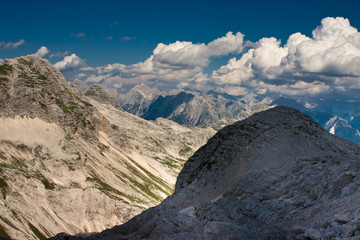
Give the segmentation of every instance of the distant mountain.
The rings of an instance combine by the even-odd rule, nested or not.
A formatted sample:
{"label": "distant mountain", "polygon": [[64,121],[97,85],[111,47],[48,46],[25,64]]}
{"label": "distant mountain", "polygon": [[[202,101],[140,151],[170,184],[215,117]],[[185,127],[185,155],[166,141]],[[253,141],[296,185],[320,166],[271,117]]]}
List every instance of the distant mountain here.
{"label": "distant mountain", "polygon": [[44,239],[60,232],[72,233],[100,231],[125,222],[130,218],[148,208],[156,205],[173,192],[176,178],[184,163],[191,154],[205,143],[216,132],[211,128],[188,128],[171,121],[159,118],[152,123],[112,106],[113,98],[105,91],[96,85],[89,88],[87,92],[88,98],[82,94],[64,79],[63,75],[46,60],[33,56],[26,56],[20,58],[5,60],[0,65],[0,205],[0,237],[16,239]]}
{"label": "distant mountain", "polygon": [[147,120],[154,120],[159,117],[167,118],[183,125],[191,125],[195,126],[204,125],[211,125],[216,124],[220,121],[224,122],[224,119],[229,118],[238,119],[239,115],[251,105],[259,102],[254,96],[241,96],[237,97],[226,94],[222,94],[212,91],[207,94],[203,94],[195,91],[188,91],[180,90],[171,92],[168,94],[161,93],[149,88],[142,84],[134,88],[128,93],[120,97],[119,101],[122,108],[127,111],[135,114]]}
{"label": "distant mountain", "polygon": [[223,128],[202,147],[187,161],[176,182],[175,193],[156,207],[147,210],[126,223],[100,233],[87,236],[79,235],[75,237],[60,235],[53,239],[213,239],[357,239],[359,235],[360,201],[360,164],[359,160],[360,150],[359,146],[329,133],[307,116],[293,109],[286,107],[276,107],[269,110],[255,114],[245,120]]}
{"label": "distant mountain", "polygon": [[253,94],[242,96],[234,96],[224,93],[219,93],[211,90],[205,94],[194,91],[186,90],[179,90],[166,93],[161,93],[155,89],[151,89],[144,84],[135,87],[127,94],[121,95],[120,104],[124,110],[135,114],[147,120],[154,120],[159,117],[167,118],[183,125],[210,125],[217,129],[233,123],[238,120],[244,119],[240,116],[250,108],[255,104],[259,109],[264,110],[274,106],[286,106],[294,108],[311,117],[317,122],[330,131],[325,125],[335,116],[342,118],[342,122],[337,128],[336,135],[359,144],[360,140],[357,132],[360,131],[360,103],[335,99],[331,99],[325,100],[320,98],[302,99],[296,99],[283,97],[271,99],[270,97],[260,96]]}
{"label": "distant mountain", "polygon": [[117,97],[121,107],[128,112],[134,114],[138,116],[141,116],[147,112],[150,105],[161,95],[162,95],[162,92],[157,89],[152,89],[145,84],[139,84],[141,85],[137,85],[133,88],[127,93],[125,94],[121,94]]}
{"label": "distant mountain", "polygon": [[325,129],[329,131],[331,133],[335,135],[343,138],[348,139],[356,143],[360,144],[360,132],[349,124],[349,122],[335,115],[335,116],[325,123]]}
{"label": "distant mountain", "polygon": [[109,91],[99,85],[95,84],[93,85],[91,85],[88,89],[84,94],[84,95],[93,99],[99,102],[104,104],[108,104],[114,106],[114,107],[119,109],[122,110],[119,103],[118,102],[111,94]]}
{"label": "distant mountain", "polygon": [[[314,106],[305,102],[287,98],[281,97],[273,102],[274,105],[279,106],[286,106],[294,108],[311,117],[320,124],[327,130],[333,134],[359,144],[360,144],[360,138],[359,129],[360,129],[356,123],[357,117],[353,118],[353,121],[349,121],[339,116],[335,113],[338,106],[335,104],[332,109],[328,104],[325,104],[320,102]],[[345,112],[343,110],[338,112],[343,114],[345,116],[349,116],[352,111]],[[344,110],[350,107],[343,102]]]}

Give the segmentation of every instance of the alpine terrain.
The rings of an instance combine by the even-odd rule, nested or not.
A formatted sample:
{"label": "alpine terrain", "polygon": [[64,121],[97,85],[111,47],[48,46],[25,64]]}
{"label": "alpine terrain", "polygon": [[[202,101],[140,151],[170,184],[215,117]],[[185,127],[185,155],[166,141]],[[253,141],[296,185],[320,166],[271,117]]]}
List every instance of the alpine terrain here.
{"label": "alpine terrain", "polygon": [[144,84],[139,84],[125,94],[116,94],[120,105],[124,110],[148,120],[154,120],[159,117],[169,119],[183,125],[217,125],[224,126],[243,119],[244,112],[253,113],[265,110],[275,106],[286,106],[294,108],[311,117],[318,123],[331,133],[335,135],[360,144],[360,126],[359,121],[360,117],[360,105],[358,101],[336,99],[326,99],[311,97],[295,99],[291,98],[250,94],[235,96],[224,93],[220,93],[213,91],[202,93],[188,89],[182,90],[173,90],[167,93],[158,90],[154,88],[150,88]]}
{"label": "alpine terrain", "polygon": [[84,232],[97,232],[123,223],[143,210],[158,204],[173,192],[176,178],[186,160],[216,132],[211,128],[183,127],[176,123],[162,118],[152,121],[147,121],[122,110],[107,91],[98,86],[92,86],[86,92],[85,96],[64,79],[63,75],[46,60],[33,56],[26,56],[19,58],[4,60],[0,66],[0,237],[16,239],[44,239],[62,232],[73,234]]}
{"label": "alpine terrain", "polygon": [[124,224],[97,234],[72,237],[60,234],[54,239],[359,239],[360,233],[360,147],[348,141],[332,135],[306,115],[287,107],[276,107],[269,110],[255,114],[247,119],[223,128],[202,147],[187,161],[176,182],[175,193],[166,199],[158,206],[147,210]]}
{"label": "alpine terrain", "polygon": [[136,86],[127,93],[118,95],[120,106],[125,110],[136,115],[148,120],[154,120],[160,117],[171,120],[183,125],[191,125],[195,126],[204,125],[213,125],[230,118],[239,120],[238,116],[251,109],[255,112],[261,111],[269,108],[267,98],[259,101],[251,96],[235,97],[228,95],[223,95],[212,92],[205,94],[189,90],[174,90],[167,93],[161,92],[154,88],[150,88],[144,84],[141,84]]}

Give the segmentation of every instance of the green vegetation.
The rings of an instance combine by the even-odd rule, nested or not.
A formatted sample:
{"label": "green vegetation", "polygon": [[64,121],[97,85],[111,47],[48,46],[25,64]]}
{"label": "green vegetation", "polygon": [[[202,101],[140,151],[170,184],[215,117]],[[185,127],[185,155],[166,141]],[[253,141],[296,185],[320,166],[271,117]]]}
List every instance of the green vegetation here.
{"label": "green vegetation", "polygon": [[[155,176],[142,167],[137,163],[134,160],[130,159],[132,162],[136,167],[136,168],[126,163],[124,163],[126,166],[128,170],[129,170],[135,175],[142,179],[150,178],[147,181],[148,183],[153,185],[154,187],[168,195],[172,194],[173,191],[174,190],[169,187],[168,187],[166,182],[160,178]],[[150,189],[146,190],[151,192],[151,195],[148,196],[150,196],[154,195],[151,191]],[[155,199],[159,201],[158,199],[160,198],[156,197]],[[139,168],[142,172],[137,171]],[[146,174],[142,174],[142,173],[143,172]]]}
{"label": "green vegetation", "polygon": [[[36,84],[41,85],[48,84],[49,82],[44,80],[48,80],[48,77],[40,72],[33,64],[32,62],[24,59],[25,58],[20,58],[19,60],[20,64],[25,65],[30,71],[29,75],[26,74],[25,71],[22,71],[21,73],[21,77],[29,80],[33,80],[37,79],[39,81],[32,81],[29,85],[29,87],[33,87],[35,83]],[[20,66],[19,67],[20,69],[24,69]]]}
{"label": "green vegetation", "polygon": [[179,153],[180,156],[184,156],[189,152],[193,150],[189,147],[187,146],[186,146],[186,147],[180,150]]}
{"label": "green vegetation", "polygon": [[62,109],[65,114],[71,113],[70,112],[69,108],[64,104],[64,103],[61,99],[57,98],[56,97],[55,102],[61,109]]}
{"label": "green vegetation", "polygon": [[165,157],[165,159],[162,159],[158,157],[154,157],[154,159],[155,159],[161,163],[166,165],[171,168],[176,168],[176,169],[180,168],[180,166],[176,164],[178,164],[178,162],[177,161],[168,157]]}
{"label": "green vegetation", "polygon": [[0,77],[0,83],[8,82],[9,81],[8,78],[4,77]]}
{"label": "green vegetation", "polygon": [[65,137],[65,140],[68,141],[72,140],[74,138],[69,134],[68,133]]}
{"label": "green vegetation", "polygon": [[9,64],[8,65],[5,61],[1,66],[0,64],[0,75],[7,75],[11,72],[13,71],[13,67]]}
{"label": "green vegetation", "polygon": [[[68,102],[66,105],[64,102],[61,98],[55,98],[55,102],[62,110],[64,114],[70,115],[79,123],[81,123],[81,126],[85,128],[87,127],[91,130],[95,130],[95,128],[90,121],[85,117],[89,115],[89,111],[84,108],[91,106],[93,106],[84,101],[80,101],[85,105],[83,106],[75,102]],[[86,111],[81,112],[81,109]]]}
{"label": "green vegetation", "polygon": [[87,177],[86,180],[87,181],[94,182],[97,184],[97,188],[103,192],[108,196],[116,200],[119,200],[127,204],[129,204],[129,202],[128,202],[121,197],[124,197],[132,201],[133,201],[137,200],[133,198],[132,197],[125,194],[114,188],[100,179],[100,177],[95,174],[96,173],[92,171],[90,175],[91,175],[91,177]]}

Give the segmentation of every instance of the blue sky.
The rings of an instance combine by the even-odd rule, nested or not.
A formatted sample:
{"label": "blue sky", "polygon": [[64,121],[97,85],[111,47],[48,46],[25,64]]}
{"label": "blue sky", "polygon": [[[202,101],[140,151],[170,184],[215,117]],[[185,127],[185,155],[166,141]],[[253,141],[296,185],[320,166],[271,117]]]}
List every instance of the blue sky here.
{"label": "blue sky", "polygon": [[[323,19],[327,17],[342,17],[348,20],[353,28],[360,29],[360,2],[356,0],[336,0],[318,1],[314,0],[270,1],[254,0],[250,1],[178,0],[155,0],[139,1],[133,0],[111,1],[107,0],[99,1],[8,1],[2,3],[0,45],[0,58],[5,59],[34,53],[43,45],[48,51],[45,57],[54,64],[73,53],[82,61],[76,67],[89,67],[93,68],[65,74],[71,78],[77,78],[89,82],[97,82],[114,87],[114,82],[119,81],[118,87],[140,83],[143,78],[155,85],[183,87],[190,84],[198,88],[213,85],[219,90],[235,92],[236,86],[239,93],[244,92],[241,88],[254,88],[253,83],[243,86],[241,81],[236,82],[230,78],[213,81],[221,72],[212,76],[212,72],[224,67],[221,74],[229,70],[228,61],[234,57],[239,61],[251,44],[244,44],[248,41],[254,44],[258,43],[261,39],[273,37],[281,42],[280,46],[284,46],[290,35],[299,32],[311,38],[313,30],[320,26]],[[196,44],[207,44],[226,35],[230,30],[234,36],[239,32],[244,35],[241,49],[212,53],[204,58],[207,63],[197,65],[198,58],[186,65],[186,70],[194,62],[192,73],[176,72],[184,78],[168,83],[169,74],[161,84],[157,79],[162,78],[157,68],[155,74],[147,72],[147,78],[139,75],[139,70],[134,73],[130,69],[138,69],[138,63],[145,63],[153,54],[157,62],[162,64],[161,69],[185,68],[183,62],[174,64],[174,60],[164,59],[165,55],[156,56],[152,53],[161,43],[170,48],[177,41],[183,42],[187,41]],[[118,65],[112,74],[113,78],[119,72],[118,80],[94,78],[105,71],[95,67],[116,63],[126,65],[126,71]],[[321,70],[324,75],[349,74],[353,79],[358,73],[342,70],[335,72],[328,71],[330,65],[325,65]],[[307,74],[301,82],[311,83]],[[280,76],[276,85],[285,85],[280,81],[286,76]],[[321,80],[314,80],[316,87],[320,86]],[[268,77],[266,83],[275,79]],[[273,91],[269,85],[266,91]],[[93,80],[88,79],[93,74]],[[292,95],[291,91],[283,91],[288,93]],[[310,70],[305,66],[303,70]],[[83,72],[83,75],[74,75]]]}
{"label": "blue sky", "polygon": [[[322,18],[330,16],[335,17],[340,16],[349,18],[353,27],[360,28],[360,1],[341,0],[319,1],[314,0],[274,1],[255,0],[249,1],[220,1],[208,0],[204,1],[152,0],[137,1],[133,0],[111,1],[107,0],[99,1],[47,1],[9,1],[1,3],[3,11],[0,16],[0,24],[1,28],[0,41],[11,42],[16,42],[20,39],[25,39],[25,44],[15,50],[8,50],[0,49],[0,57],[7,58],[33,53],[43,45],[53,52],[74,52],[92,66],[102,65],[115,62],[130,64],[145,60],[152,52],[158,43],[171,43],[177,40],[207,43],[225,34],[229,31],[244,33],[246,40],[256,41],[263,37],[275,37],[285,41],[291,33],[300,32],[310,36],[312,30],[318,25]],[[76,38],[76,34],[85,33],[84,37]]]}

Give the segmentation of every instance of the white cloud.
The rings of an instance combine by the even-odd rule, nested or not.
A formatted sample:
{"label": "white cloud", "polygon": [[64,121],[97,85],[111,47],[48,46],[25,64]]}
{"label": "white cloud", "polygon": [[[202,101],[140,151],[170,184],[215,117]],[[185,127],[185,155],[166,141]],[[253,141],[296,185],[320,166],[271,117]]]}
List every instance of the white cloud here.
{"label": "white cloud", "polygon": [[227,55],[231,53],[240,53],[243,48],[243,36],[240,32],[235,35],[231,32],[227,32],[226,36],[217,39],[211,42],[207,45],[203,43],[199,44],[194,44],[191,42],[182,41],[184,42],[177,41],[174,43],[168,45],[161,43],[157,46],[153,52],[153,61],[158,67],[169,68],[192,68],[196,66],[204,68],[208,66],[210,61],[210,57],[223,56]]}
{"label": "white cloud", "polygon": [[231,84],[251,88],[255,91],[266,92],[274,92],[282,94],[295,95],[304,95],[309,94],[314,95],[333,91],[338,92],[348,88],[352,89],[356,88],[360,90],[360,43],[360,34],[357,29],[351,26],[349,20],[340,17],[334,18],[329,17],[322,20],[320,25],[313,32],[312,39],[300,33],[296,33],[291,35],[284,46],[280,46],[280,41],[274,38],[264,38],[255,43],[239,60],[231,59],[228,63],[212,73],[211,81],[217,84]]}
{"label": "white cloud", "polygon": [[43,57],[49,53],[50,52],[47,47],[43,46],[34,54],[36,56]]}
{"label": "white cloud", "polygon": [[[258,94],[313,95],[338,93],[349,94],[360,90],[360,38],[360,34],[357,29],[351,26],[349,19],[339,18],[325,18],[313,32],[311,38],[300,33],[294,33],[282,45],[280,40],[273,37],[261,39],[256,43],[244,42],[242,34],[229,32],[224,36],[214,40],[207,44],[178,41],[168,44],[159,43],[151,56],[144,61],[131,65],[125,65],[117,63],[94,68],[86,67],[84,62],[74,54],[55,65],[61,70],[81,67],[81,78],[89,82],[97,82],[109,86],[126,88],[133,85],[145,82],[150,85],[160,87],[178,88],[189,87],[200,89],[215,89],[233,94],[242,94],[254,92]],[[204,72],[204,68],[208,66],[212,58],[242,53],[239,58],[231,58],[227,64],[212,72],[210,76]],[[247,51],[242,52],[245,46]]]}
{"label": "white cloud", "polygon": [[5,49],[15,49],[24,44],[25,44],[25,40],[21,39],[19,41],[15,42],[7,42],[1,41],[0,43],[0,47],[4,48]]}
{"label": "white cloud", "polygon": [[66,52],[56,52],[52,54],[51,53],[49,57],[52,58],[56,57],[57,58],[64,57],[70,53],[69,51],[64,51]]}
{"label": "white cloud", "polygon": [[63,60],[58,62],[54,64],[54,67],[63,72],[81,68],[86,66],[85,62],[86,61],[81,59],[74,53],[69,56],[66,56]]}

